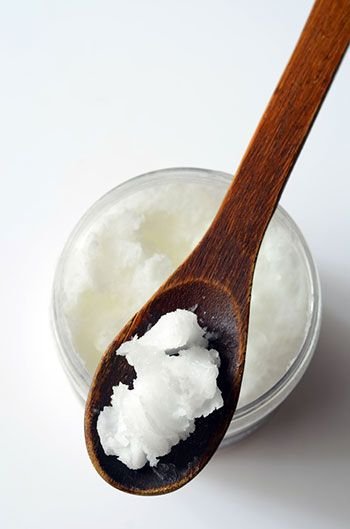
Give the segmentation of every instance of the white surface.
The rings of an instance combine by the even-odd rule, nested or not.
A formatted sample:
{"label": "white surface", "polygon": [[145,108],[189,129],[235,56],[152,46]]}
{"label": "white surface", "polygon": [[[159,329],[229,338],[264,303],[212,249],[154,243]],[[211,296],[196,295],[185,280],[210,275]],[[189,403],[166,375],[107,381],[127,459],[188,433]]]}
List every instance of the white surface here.
{"label": "white surface", "polygon": [[307,374],[291,398],[261,430],[238,445],[220,451],[196,480],[173,495],[156,498],[138,498],[116,492],[100,479],[88,461],[83,442],[83,410],[69,386],[55,353],[47,318],[54,264],[69,232],[86,208],[100,195],[124,179],[148,170],[169,166],[190,165],[233,171],[288,57],[312,2],[301,0],[293,2],[220,0],[47,2],[3,2],[0,23],[1,82],[0,86],[1,202],[1,302],[2,345],[0,381],[2,430],[0,440],[0,527],[5,529],[88,528],[111,526],[121,529],[177,527],[208,528],[212,526],[279,529],[348,528],[350,475],[349,375],[350,249],[348,122],[349,57],[345,60],[285,192],[282,202],[304,231],[320,269],[324,298],[324,320],[319,348]]}

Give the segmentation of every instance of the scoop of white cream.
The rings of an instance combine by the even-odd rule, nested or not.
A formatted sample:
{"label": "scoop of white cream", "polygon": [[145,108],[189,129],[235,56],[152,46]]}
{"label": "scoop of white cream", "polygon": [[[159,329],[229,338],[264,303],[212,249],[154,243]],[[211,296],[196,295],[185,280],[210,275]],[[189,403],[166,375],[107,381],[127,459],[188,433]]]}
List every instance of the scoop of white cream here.
{"label": "scoop of white cream", "polygon": [[121,383],[114,387],[110,406],[106,406],[99,414],[97,428],[101,443],[106,454],[116,456],[131,469],[141,469],[148,461],[152,467],[157,464],[158,458],[170,452],[171,448],[181,440],[185,440],[195,429],[195,419],[201,416],[205,417],[215,410],[223,406],[222,396],[216,382],[220,361],[218,351],[208,348],[208,341],[205,335],[205,330],[199,326],[196,315],[190,311],[178,309],[161,317],[159,321],[143,336],[124,343],[118,350],[116,354],[125,356],[129,364],[133,366],[136,372],[133,390]]}

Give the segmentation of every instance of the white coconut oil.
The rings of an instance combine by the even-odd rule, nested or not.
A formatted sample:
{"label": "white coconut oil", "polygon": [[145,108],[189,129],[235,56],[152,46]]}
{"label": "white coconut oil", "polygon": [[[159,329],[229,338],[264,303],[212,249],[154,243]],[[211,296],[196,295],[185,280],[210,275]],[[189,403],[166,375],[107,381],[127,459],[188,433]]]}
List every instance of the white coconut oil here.
{"label": "white coconut oil", "polygon": [[[169,183],[137,190],[102,211],[76,242],[65,265],[63,311],[72,344],[89,372],[93,374],[101,355],[116,334],[190,252],[198,242],[212,220],[223,197],[224,191],[221,185],[216,189],[213,185],[188,183],[184,180],[178,183]],[[254,278],[245,368],[238,408],[248,404],[270,389],[282,377],[296,357],[304,341],[310,321],[310,284],[304,260],[295,243],[295,236],[276,215],[270,223],[260,250]]]}
{"label": "white coconut oil", "polygon": [[105,407],[100,413],[97,422],[97,429],[103,449],[107,455],[114,455],[132,470],[142,468],[148,461],[151,466],[157,465],[159,457],[168,454],[173,446],[186,439],[195,431],[195,419],[206,416],[223,406],[223,400],[216,381],[219,372],[220,360],[219,353],[214,349],[210,348],[205,329],[201,328],[194,313],[187,310],[178,309],[162,316],[151,329],[142,336],[123,343],[115,353],[126,357],[127,362],[134,367],[136,375],[132,389],[122,383],[114,386],[110,405]]}

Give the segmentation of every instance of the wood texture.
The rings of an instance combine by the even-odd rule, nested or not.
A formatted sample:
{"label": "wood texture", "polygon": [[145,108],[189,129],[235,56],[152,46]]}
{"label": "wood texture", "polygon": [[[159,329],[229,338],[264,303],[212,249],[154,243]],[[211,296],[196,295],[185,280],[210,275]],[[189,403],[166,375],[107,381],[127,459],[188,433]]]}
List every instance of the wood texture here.
{"label": "wood texture", "polygon": [[[257,254],[264,234],[291,171],[348,45],[350,37],[350,0],[317,0],[289,63],[267,107],[217,215],[205,236],[189,257],[124,328],[109,347],[97,368],[86,405],[85,422],[85,435],[88,452],[95,467],[104,479],[113,486],[131,493],[149,495],[170,492],[185,484],[203,468],[217,448],[230,422],[237,403],[243,370],[247,335],[251,286]],[[219,338],[210,344],[220,352],[221,364],[218,383],[223,395],[224,407],[204,419],[196,420],[196,431],[185,441],[180,443],[153,468],[147,465],[138,471],[130,470],[115,457],[104,455],[96,429],[97,416],[102,408],[109,404],[113,386],[122,381],[132,387],[135,374],[123,357],[116,356],[115,352],[121,343],[136,334],[141,335],[165,313],[178,308],[188,308],[196,304],[200,323],[217,332]]]}

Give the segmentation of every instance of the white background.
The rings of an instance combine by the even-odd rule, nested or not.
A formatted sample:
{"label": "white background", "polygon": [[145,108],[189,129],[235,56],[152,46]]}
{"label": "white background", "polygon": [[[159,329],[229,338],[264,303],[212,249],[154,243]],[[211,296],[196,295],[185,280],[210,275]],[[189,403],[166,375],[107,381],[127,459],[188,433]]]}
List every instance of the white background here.
{"label": "white background", "polygon": [[220,451],[196,480],[175,494],[156,498],[139,498],[116,492],[102,481],[89,463],[83,440],[83,409],[69,385],[56,356],[49,326],[50,291],[56,260],[71,229],[90,204],[116,184],[139,173],[170,166],[198,166],[233,172],[288,58],[310,7],[311,1],[249,0],[201,0],[1,1],[0,32],[0,126],[1,346],[0,525],[2,529],[139,528],[163,529],[225,527],[284,529],[349,528],[350,508],[350,332],[349,100],[350,64],[346,57],[281,200],[303,230],[320,269],[324,300],[324,320],[319,347],[309,370],[295,392],[266,425],[245,441]]}

